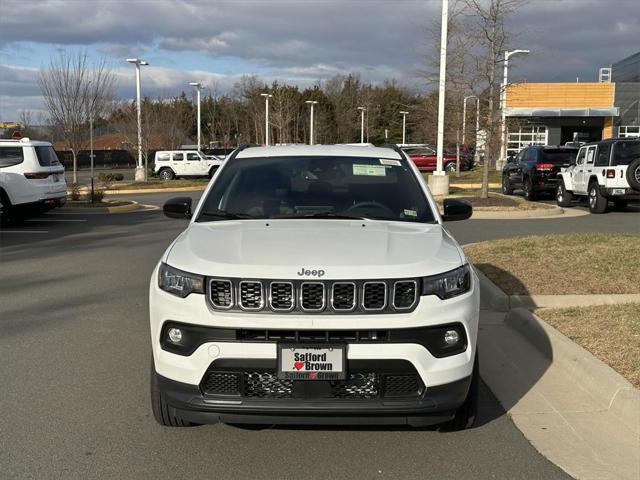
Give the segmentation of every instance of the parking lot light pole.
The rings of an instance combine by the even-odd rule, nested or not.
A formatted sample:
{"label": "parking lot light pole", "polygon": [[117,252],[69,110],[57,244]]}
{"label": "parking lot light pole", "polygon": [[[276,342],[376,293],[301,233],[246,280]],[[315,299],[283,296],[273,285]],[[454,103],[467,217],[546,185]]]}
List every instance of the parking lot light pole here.
{"label": "parking lot light pole", "polygon": [[304,102],[310,105],[310,145],[314,145],[314,105],[320,103],[317,101],[308,100]]}
{"label": "parking lot light pole", "polygon": [[361,111],[361,139],[360,143],[363,144],[364,144],[364,116],[366,111],[366,107],[362,106],[357,107],[357,109]]}
{"label": "parking lot light pole", "polygon": [[506,114],[507,87],[508,83],[508,72],[509,58],[514,55],[521,54],[526,54],[530,53],[530,50],[518,49],[517,50],[505,51],[504,60],[504,67],[503,82],[501,90],[500,102],[501,112],[501,145],[500,160],[506,160],[507,144]]}
{"label": "parking lot light pole", "polygon": [[197,82],[190,82],[189,85],[195,87],[197,91],[197,146],[198,144],[197,150],[200,151],[201,149],[201,96],[200,91],[204,88],[201,83]]}
{"label": "parking lot light pole", "polygon": [[273,97],[273,95],[266,93],[259,94],[265,98],[265,145],[268,146],[269,144],[269,98]]}
{"label": "parking lot light pole", "polygon": [[406,111],[400,111],[399,113],[403,115],[402,134],[402,145],[405,145],[406,141],[406,115],[410,112]]}
{"label": "parking lot light pole", "polygon": [[147,173],[142,164],[142,141],[141,118],[141,103],[140,70],[140,66],[144,66],[148,65],[148,62],[137,58],[129,58],[125,60],[129,63],[135,64],[136,68],[136,96],[137,118],[137,134],[138,138],[137,143],[138,156],[137,165],[135,171],[135,181],[146,181]]}
{"label": "parking lot light pole", "polygon": [[90,163],[91,185],[91,200],[90,204],[94,202],[94,162],[93,139],[93,112],[91,112],[89,120],[90,126]]}

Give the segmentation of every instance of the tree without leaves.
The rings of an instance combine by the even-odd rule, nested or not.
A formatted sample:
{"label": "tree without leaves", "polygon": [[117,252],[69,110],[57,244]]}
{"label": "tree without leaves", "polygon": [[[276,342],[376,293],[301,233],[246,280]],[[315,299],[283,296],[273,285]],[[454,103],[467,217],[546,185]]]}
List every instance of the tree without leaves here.
{"label": "tree without leaves", "polygon": [[77,155],[81,149],[85,149],[89,141],[88,127],[90,118],[97,118],[108,113],[115,97],[116,81],[104,58],[92,65],[88,63],[86,52],[73,55],[62,52],[58,56],[53,58],[48,68],[39,70],[38,82],[49,117],[49,121],[55,130],[59,132],[66,143],[73,156],[73,182],[77,184]]}

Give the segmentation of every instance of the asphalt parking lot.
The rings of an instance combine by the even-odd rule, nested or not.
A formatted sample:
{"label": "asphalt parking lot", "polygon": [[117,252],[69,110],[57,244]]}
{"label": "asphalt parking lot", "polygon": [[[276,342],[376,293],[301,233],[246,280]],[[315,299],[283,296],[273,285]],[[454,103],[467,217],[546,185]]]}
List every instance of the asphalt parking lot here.
{"label": "asphalt parking lot", "polygon": [[[0,338],[2,391],[0,402],[4,417],[0,425],[2,478],[174,478],[179,477],[258,478],[457,478],[570,478],[536,452],[508,418],[488,388],[483,384],[480,425],[469,431],[443,434],[434,429],[414,430],[399,428],[269,428],[257,430],[221,425],[172,430],[158,426],[151,416],[148,391],[150,348],[147,299],[149,275],[163,251],[186,224],[181,221],[165,219],[157,208],[139,212],[103,215],[54,211],[13,228],[0,230],[0,279]],[[515,220],[473,220],[450,224],[449,229],[461,244],[525,234],[584,232],[640,232],[640,208],[635,206],[630,211],[559,219]],[[157,207],[173,194],[148,194],[130,198]]]}

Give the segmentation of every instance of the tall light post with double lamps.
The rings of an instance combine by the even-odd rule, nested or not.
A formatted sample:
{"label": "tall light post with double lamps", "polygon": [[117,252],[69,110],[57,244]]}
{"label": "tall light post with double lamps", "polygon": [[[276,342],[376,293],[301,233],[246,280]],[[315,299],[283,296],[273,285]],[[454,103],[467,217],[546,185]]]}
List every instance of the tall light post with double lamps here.
{"label": "tall light post with double lamps", "polygon": [[402,145],[405,145],[406,141],[406,115],[410,112],[406,111],[400,111],[399,113],[403,115],[402,134]]}
{"label": "tall light post with double lamps", "polygon": [[463,112],[462,142],[463,145],[465,145],[466,133],[466,112],[467,100],[474,98],[476,99],[476,113],[475,136],[474,163],[478,163],[478,142],[479,128],[480,106],[480,100],[478,96],[474,95],[464,97]]}
{"label": "tall light post with double lamps", "polygon": [[[507,145],[506,113],[507,88],[508,84],[508,73],[509,57],[519,54],[529,54],[531,50],[519,49],[509,51],[505,51],[504,60],[504,65],[503,80],[500,99],[501,113],[501,142],[500,161],[506,161]],[[495,168],[501,169],[501,165],[497,164]]]}
{"label": "tall light post with double lamps", "polygon": [[134,177],[135,181],[146,181],[147,177],[146,169],[142,164],[142,138],[141,115],[141,92],[140,71],[140,67],[150,65],[146,61],[136,58],[128,58],[126,61],[135,65],[136,67],[136,96],[137,118],[137,135],[138,139],[137,141],[138,159]]}
{"label": "tall light post with double lamps", "polygon": [[361,111],[361,138],[360,143],[364,145],[364,119],[365,113],[367,109],[363,106],[360,106],[356,108]]}
{"label": "tall light post with double lamps", "polygon": [[201,96],[200,91],[204,88],[200,82],[190,82],[189,85],[196,88],[197,94],[197,150],[200,151],[201,149]]}
{"label": "tall light post with double lamps", "polygon": [[310,105],[310,145],[314,145],[314,105],[318,104],[320,102],[311,100],[306,100],[305,103]]}
{"label": "tall light post with double lamps", "polygon": [[262,94],[259,94],[265,98],[265,145],[269,147],[269,98],[273,98],[273,95],[268,93],[260,93]]}

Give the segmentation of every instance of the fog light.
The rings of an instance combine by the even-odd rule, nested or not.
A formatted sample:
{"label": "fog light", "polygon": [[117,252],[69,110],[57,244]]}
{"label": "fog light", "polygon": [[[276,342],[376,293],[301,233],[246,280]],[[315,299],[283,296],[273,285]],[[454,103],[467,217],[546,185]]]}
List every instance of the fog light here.
{"label": "fog light", "polygon": [[175,344],[179,344],[181,342],[182,338],[182,332],[180,329],[176,328],[169,328],[167,332],[168,337],[171,342]]}
{"label": "fog light", "polygon": [[446,344],[451,346],[454,345],[458,343],[460,338],[459,333],[455,330],[448,330],[445,332],[444,339]]}

